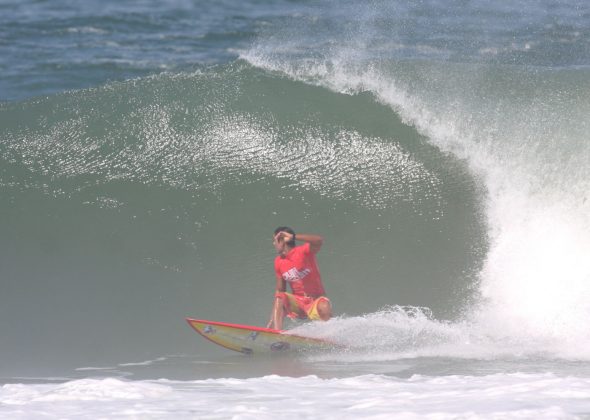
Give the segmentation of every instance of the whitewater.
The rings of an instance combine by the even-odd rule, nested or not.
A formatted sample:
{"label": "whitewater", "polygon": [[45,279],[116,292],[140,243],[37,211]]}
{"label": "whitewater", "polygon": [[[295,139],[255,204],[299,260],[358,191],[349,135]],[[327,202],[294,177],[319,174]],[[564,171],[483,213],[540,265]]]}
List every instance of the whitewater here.
{"label": "whitewater", "polygon": [[[587,117],[590,113],[590,8],[580,1],[492,5],[482,2],[240,2],[208,3],[177,1],[77,6],[61,0],[53,3],[7,2],[0,23],[0,219],[0,418],[277,418],[585,418],[590,415],[590,165]],[[271,231],[282,224],[326,237],[318,261],[336,316],[326,323],[287,323],[294,333],[332,340],[343,346],[331,350],[259,357],[233,354],[200,338],[184,324],[185,316],[263,326],[269,317],[273,288]]]}

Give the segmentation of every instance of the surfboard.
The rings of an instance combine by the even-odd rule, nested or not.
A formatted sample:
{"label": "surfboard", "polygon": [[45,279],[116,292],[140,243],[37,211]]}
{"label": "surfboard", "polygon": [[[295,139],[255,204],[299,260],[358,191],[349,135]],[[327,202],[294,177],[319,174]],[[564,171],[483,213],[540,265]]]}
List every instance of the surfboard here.
{"label": "surfboard", "polygon": [[246,354],[252,354],[275,353],[293,351],[299,351],[307,349],[327,349],[336,346],[332,342],[316,338],[300,336],[284,331],[260,327],[186,318],[187,322],[195,331],[208,340],[218,345],[234,351]]}

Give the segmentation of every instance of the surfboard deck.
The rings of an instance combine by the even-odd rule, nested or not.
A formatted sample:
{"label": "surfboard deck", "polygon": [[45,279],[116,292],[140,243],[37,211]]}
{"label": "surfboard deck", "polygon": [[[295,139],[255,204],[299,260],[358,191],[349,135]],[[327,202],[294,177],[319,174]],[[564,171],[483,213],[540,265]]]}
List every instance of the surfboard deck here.
{"label": "surfboard deck", "polygon": [[290,334],[286,331],[272,329],[252,326],[186,318],[189,325],[198,333],[208,340],[216,344],[231,350],[246,354],[254,354],[275,353],[291,351],[298,351],[306,349],[327,349],[336,346],[329,341],[316,338],[306,337]]}

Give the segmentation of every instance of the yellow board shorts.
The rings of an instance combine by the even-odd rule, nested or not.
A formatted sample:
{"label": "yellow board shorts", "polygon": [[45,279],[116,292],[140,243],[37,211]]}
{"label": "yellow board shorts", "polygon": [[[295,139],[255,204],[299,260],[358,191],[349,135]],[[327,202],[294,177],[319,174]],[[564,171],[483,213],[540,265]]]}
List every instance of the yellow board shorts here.
{"label": "yellow board shorts", "polygon": [[324,301],[331,302],[327,297],[323,296],[316,298],[291,294],[286,292],[277,292],[275,296],[281,299],[287,316],[291,318],[295,318],[315,320],[319,320],[321,319],[317,309],[319,302]]}

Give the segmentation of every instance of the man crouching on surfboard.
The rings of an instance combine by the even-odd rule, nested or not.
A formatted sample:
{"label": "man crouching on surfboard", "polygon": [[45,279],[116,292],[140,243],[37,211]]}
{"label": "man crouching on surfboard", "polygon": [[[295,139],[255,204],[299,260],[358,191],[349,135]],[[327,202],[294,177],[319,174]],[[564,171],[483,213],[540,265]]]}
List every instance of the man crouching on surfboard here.
{"label": "man crouching on surfboard", "polygon": [[[280,227],[275,230],[273,238],[273,244],[278,254],[275,259],[276,287],[275,298],[270,320],[267,326],[281,331],[284,315],[295,318],[326,321],[332,317],[331,304],[325,293],[316,259],[316,255],[323,243],[323,239],[320,235],[300,234],[296,235],[292,228],[286,227]],[[292,293],[286,292],[286,283],[289,283]],[[296,246],[295,240],[306,242],[302,245]]]}

